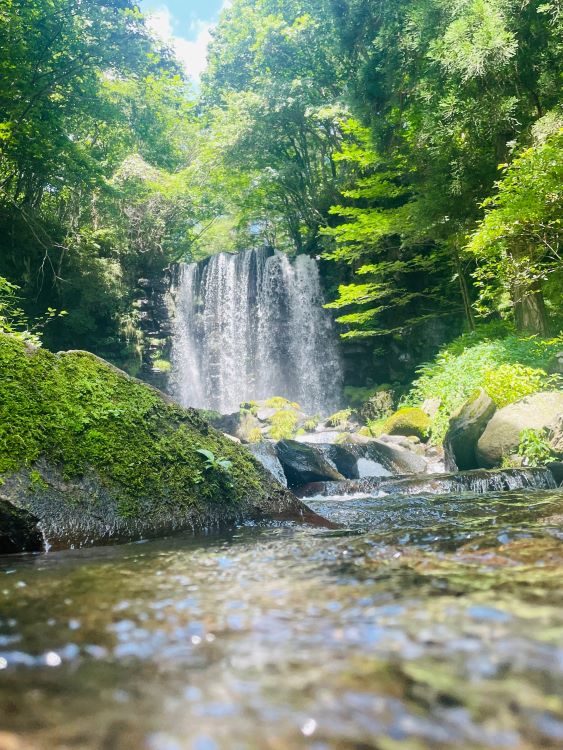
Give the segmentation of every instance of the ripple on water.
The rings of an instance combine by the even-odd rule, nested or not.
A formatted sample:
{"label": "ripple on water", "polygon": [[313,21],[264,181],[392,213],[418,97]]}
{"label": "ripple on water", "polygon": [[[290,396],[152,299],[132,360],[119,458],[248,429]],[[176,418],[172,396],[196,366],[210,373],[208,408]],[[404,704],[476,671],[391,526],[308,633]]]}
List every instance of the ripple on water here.
{"label": "ripple on water", "polygon": [[396,748],[559,748],[563,734],[563,669],[562,546],[563,492],[519,492],[485,496],[358,498],[345,502],[317,501],[314,508],[345,527],[334,531],[290,525],[251,526],[199,540],[184,536],[137,545],[19,557],[0,562],[0,714],[3,718],[0,747],[99,750],[160,749],[198,750]]}

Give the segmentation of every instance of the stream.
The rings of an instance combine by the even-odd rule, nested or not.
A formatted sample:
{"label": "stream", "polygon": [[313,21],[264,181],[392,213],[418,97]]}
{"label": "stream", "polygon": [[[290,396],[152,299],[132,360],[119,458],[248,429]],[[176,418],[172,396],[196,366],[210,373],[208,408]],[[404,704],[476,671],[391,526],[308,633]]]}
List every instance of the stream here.
{"label": "stream", "polygon": [[0,558],[0,749],[5,750],[282,750],[382,750],[442,748],[557,748],[563,744],[563,491],[520,490],[485,494],[360,496],[307,500],[314,510],[341,525],[338,530],[283,523],[241,526],[231,531],[196,537],[188,534],[127,545]]}

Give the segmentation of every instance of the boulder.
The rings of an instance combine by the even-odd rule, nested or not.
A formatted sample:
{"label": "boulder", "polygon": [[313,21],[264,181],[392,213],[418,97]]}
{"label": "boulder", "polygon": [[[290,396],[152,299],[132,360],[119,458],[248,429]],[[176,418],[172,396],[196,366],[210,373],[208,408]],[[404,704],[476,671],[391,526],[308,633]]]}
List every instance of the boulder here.
{"label": "boulder", "polygon": [[325,457],[337,470],[341,474],[347,479],[352,479],[359,478],[358,467],[358,461],[363,455],[363,451],[356,448],[352,445],[336,444],[317,444],[315,447],[319,449]]}
{"label": "boulder", "polygon": [[6,501],[0,500],[0,554],[41,551],[43,547],[43,538],[38,526],[39,519],[27,511],[16,507]]}
{"label": "boulder", "polygon": [[551,462],[547,467],[551,472],[558,487],[559,486],[563,486],[563,461]]}
{"label": "boulder", "polygon": [[520,443],[522,431],[526,429],[543,430],[553,430],[563,412],[563,391],[552,391],[539,393],[526,397],[515,403],[498,410],[489,422],[478,442],[476,454],[480,467],[489,468],[500,466],[504,456],[508,456],[516,452]]}
{"label": "boulder", "polygon": [[563,457],[563,413],[556,417],[555,421],[550,430],[548,437],[551,449],[559,457]]}
{"label": "boulder", "polygon": [[421,409],[413,407],[406,407],[400,409],[386,419],[382,427],[382,432],[392,435],[415,436],[426,440],[431,423],[430,417]]}
{"label": "boulder", "polygon": [[249,450],[262,465],[273,477],[277,481],[287,488],[287,480],[281,463],[277,455],[274,445],[270,442],[266,441],[248,445]]}
{"label": "boulder", "polygon": [[450,419],[449,427],[444,440],[445,462],[447,471],[470,470],[480,468],[476,453],[478,441],[496,411],[496,407],[493,401],[481,387],[473,397],[468,400]]}
{"label": "boulder", "polygon": [[293,440],[285,440],[277,443],[276,448],[277,455],[282,465],[290,487],[296,487],[307,483],[331,480],[343,480],[344,476],[332,465],[318,448],[312,444],[301,443]]}
{"label": "boulder", "polygon": [[270,475],[246,448],[228,439],[193,410],[181,408],[162,392],[133,378],[86,351],[54,354],[44,349],[31,347],[14,337],[0,333],[0,500],[35,517],[47,542],[59,546],[79,545],[152,536],[175,529],[198,528],[231,524],[241,520],[276,515],[304,517],[309,511]]}
{"label": "boulder", "polygon": [[382,464],[384,468],[390,471],[394,474],[419,474],[426,473],[428,469],[428,464],[424,457],[417,454],[406,448],[377,439],[369,442],[366,453],[367,457]]}

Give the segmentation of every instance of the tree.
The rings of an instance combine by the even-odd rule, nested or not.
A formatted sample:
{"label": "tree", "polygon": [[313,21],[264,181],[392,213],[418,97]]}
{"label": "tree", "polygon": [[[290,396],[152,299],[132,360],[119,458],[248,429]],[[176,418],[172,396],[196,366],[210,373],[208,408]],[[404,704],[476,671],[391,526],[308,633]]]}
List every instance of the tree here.
{"label": "tree", "polygon": [[[484,201],[485,216],[469,239],[468,250],[477,258],[478,266],[475,275],[481,291],[480,304],[485,311],[502,306],[503,293],[509,298],[518,330],[543,335],[548,333],[548,320],[544,297],[544,288],[555,275],[561,282],[562,274],[561,248],[563,241],[563,128],[559,127],[556,132],[519,153],[510,164],[500,165],[504,175],[496,184],[496,193]],[[553,112],[552,124],[560,119]]]}

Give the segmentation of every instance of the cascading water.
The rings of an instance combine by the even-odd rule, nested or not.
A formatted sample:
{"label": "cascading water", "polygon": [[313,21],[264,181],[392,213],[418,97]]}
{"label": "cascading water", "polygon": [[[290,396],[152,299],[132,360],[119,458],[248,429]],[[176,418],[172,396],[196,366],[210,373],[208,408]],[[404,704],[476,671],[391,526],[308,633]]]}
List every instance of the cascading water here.
{"label": "cascading water", "polygon": [[219,254],[202,263],[181,266],[175,293],[175,326],[172,383],[175,396],[183,405],[216,410],[224,414],[238,411],[241,402],[281,396],[297,402],[309,413],[328,414],[339,406],[342,378],[336,335],[330,314],[324,309],[317,262],[309,256],[299,255],[293,262],[284,254],[265,248],[233,255]]}

